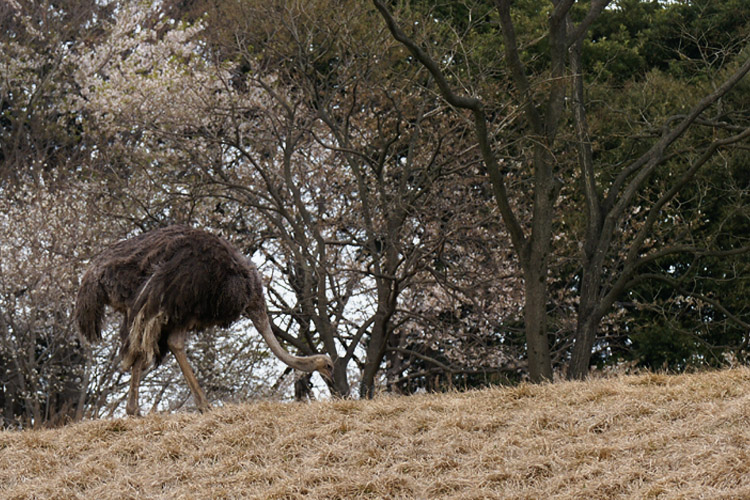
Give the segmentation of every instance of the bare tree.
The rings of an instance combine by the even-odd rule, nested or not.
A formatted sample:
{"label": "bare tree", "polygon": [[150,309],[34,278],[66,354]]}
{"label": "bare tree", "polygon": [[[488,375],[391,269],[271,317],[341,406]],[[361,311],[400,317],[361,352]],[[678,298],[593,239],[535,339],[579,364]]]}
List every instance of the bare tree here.
{"label": "bare tree", "polygon": [[[269,98],[279,103],[280,117],[307,116],[307,123],[299,119],[297,136],[289,133],[283,144],[293,143],[288,138],[307,136],[308,170],[316,155],[324,155],[330,167],[325,170],[332,182],[319,188],[334,198],[323,203],[330,212],[339,211],[326,222],[336,225],[336,237],[326,241],[350,248],[357,258],[349,263],[354,273],[362,277],[371,308],[359,322],[355,335],[345,341],[339,337],[344,352],[337,359],[338,366],[347,366],[354,357],[362,340],[365,345],[359,396],[370,397],[374,394],[376,378],[390,345],[397,345],[398,305],[402,294],[445,237],[424,227],[425,216],[440,199],[439,191],[449,185],[458,163],[470,164],[476,160],[475,152],[465,149],[466,128],[463,120],[446,120],[444,105],[427,90],[415,101],[412,89],[404,88],[404,82],[427,82],[431,77],[413,66],[402,72],[387,64],[397,47],[384,32],[367,31],[371,14],[355,5],[321,2],[282,8],[255,7],[264,14],[244,15],[246,19],[271,18],[266,32],[254,26],[243,31],[241,50],[248,79],[265,86]],[[249,62],[257,58],[250,49],[261,45],[268,61],[294,60],[294,65],[274,68],[281,83],[295,92],[272,90]],[[308,216],[305,227],[294,238],[303,241],[307,232],[315,236],[315,247],[322,248],[320,213]],[[305,212],[299,196],[291,198],[300,214]],[[345,206],[336,203],[336,196],[347,201]],[[287,178],[288,186],[298,179]],[[332,8],[336,8],[336,17],[330,16]]]}

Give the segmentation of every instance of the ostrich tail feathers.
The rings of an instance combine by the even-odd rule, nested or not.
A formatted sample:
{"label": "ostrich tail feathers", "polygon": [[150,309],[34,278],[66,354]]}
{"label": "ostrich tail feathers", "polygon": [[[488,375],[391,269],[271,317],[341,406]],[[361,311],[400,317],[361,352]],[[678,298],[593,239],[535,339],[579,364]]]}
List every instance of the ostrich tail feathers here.
{"label": "ostrich tail feathers", "polygon": [[82,337],[91,342],[97,341],[101,339],[101,331],[102,321],[106,299],[106,295],[97,278],[93,273],[87,272],[83,277],[77,296],[74,315],[77,324]]}
{"label": "ostrich tail feathers", "polygon": [[168,319],[167,315],[160,311],[152,315],[147,313],[147,309],[144,305],[137,313],[132,323],[122,358],[122,368],[126,370],[131,368],[136,359],[142,359],[145,366],[149,366],[156,361],[158,363],[161,358],[161,353],[159,347],[159,342],[162,330]]}
{"label": "ostrich tail feathers", "polygon": [[163,329],[170,317],[162,308],[163,296],[163,282],[159,278],[160,271],[156,271],[144,284],[135,300],[133,307],[135,314],[131,321],[127,338],[124,347],[122,359],[122,369],[129,369],[137,359],[141,359],[146,367],[161,360],[162,354],[160,350],[159,343]]}

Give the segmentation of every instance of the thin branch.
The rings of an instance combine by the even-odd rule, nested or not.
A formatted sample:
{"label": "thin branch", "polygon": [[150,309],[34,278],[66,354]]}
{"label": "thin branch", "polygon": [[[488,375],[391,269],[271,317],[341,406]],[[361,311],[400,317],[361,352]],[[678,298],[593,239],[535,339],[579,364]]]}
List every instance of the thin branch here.
{"label": "thin branch", "polygon": [[688,245],[679,245],[665,248],[642,257],[635,263],[635,267],[639,268],[646,264],[650,263],[666,256],[678,254],[692,254],[701,257],[727,257],[746,253],[750,253],[750,245],[735,248],[727,250],[710,250],[703,248],[696,247]]}
{"label": "thin branch", "polygon": [[397,352],[411,356],[415,357],[422,360],[435,365],[445,371],[449,373],[453,373],[454,369],[447,365],[439,361],[432,357],[425,355],[413,350],[400,347],[392,347],[387,350],[394,352]]}
{"label": "thin branch", "polygon": [[414,56],[431,73],[443,96],[451,105],[459,108],[473,110],[481,110],[482,106],[481,102],[477,98],[471,97],[460,96],[455,93],[435,61],[420,47],[403,32],[390,13],[380,0],[373,0],[374,4],[384,19],[388,28],[396,40],[404,45]]}
{"label": "thin branch", "polygon": [[698,299],[712,306],[721,313],[725,315],[729,320],[733,321],[745,330],[750,330],[750,324],[732,313],[717,300],[702,294],[691,291],[683,287],[678,280],[660,274],[652,273],[649,273],[638,276],[638,281],[653,280],[661,281],[668,284],[674,289],[694,298]]}

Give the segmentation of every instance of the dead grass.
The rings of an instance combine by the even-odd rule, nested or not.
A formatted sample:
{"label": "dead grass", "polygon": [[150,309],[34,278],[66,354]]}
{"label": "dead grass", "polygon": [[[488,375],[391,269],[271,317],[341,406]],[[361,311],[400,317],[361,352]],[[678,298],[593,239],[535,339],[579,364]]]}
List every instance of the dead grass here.
{"label": "dead grass", "polygon": [[341,401],[306,404],[249,404],[216,409],[207,414],[152,415],[144,418],[90,421],[55,430],[0,433],[0,498],[162,499],[245,498],[269,499],[444,498],[595,499],[626,498],[643,499],[750,498],[750,368],[680,376],[650,374],[573,383],[484,390],[471,393],[379,398],[373,401]]}

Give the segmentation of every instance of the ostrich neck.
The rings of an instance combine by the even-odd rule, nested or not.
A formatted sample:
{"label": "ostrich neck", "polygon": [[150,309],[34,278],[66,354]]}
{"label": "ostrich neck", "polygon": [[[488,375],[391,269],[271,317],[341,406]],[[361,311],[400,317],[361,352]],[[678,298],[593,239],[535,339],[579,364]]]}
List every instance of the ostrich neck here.
{"label": "ostrich neck", "polygon": [[285,350],[278,341],[272,331],[270,321],[266,313],[252,319],[253,323],[270,348],[274,355],[290,367],[303,371],[310,372],[314,370],[314,359],[311,357],[303,357],[292,355]]}

